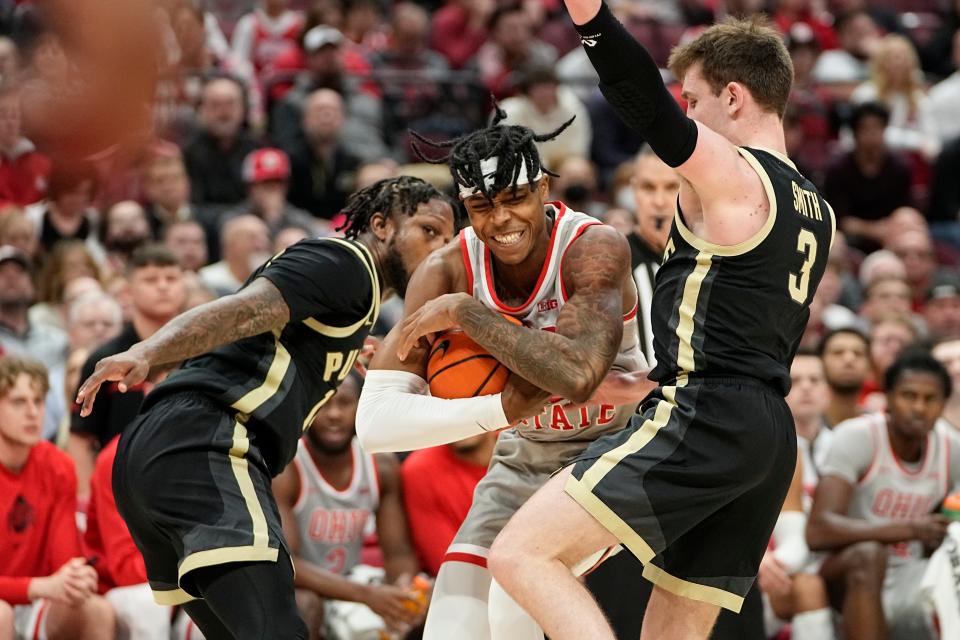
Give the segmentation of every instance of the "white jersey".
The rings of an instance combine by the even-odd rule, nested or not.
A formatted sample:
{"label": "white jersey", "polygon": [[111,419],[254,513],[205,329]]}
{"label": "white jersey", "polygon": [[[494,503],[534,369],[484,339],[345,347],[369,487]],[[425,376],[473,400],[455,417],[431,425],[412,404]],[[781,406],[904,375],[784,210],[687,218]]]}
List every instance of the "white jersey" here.
{"label": "white jersey", "polygon": [[[876,523],[915,520],[933,512],[947,495],[958,470],[950,469],[951,445],[955,445],[947,434],[935,429],[927,435],[922,460],[914,464],[905,463],[896,456],[891,447],[887,426],[887,415],[880,413],[873,413],[846,421],[837,427],[824,473],[833,473],[850,478],[849,473],[856,473],[855,487],[848,509],[849,517]],[[891,545],[891,560],[923,557],[922,543],[917,540]],[[849,466],[846,472],[837,472],[843,466],[842,459],[850,460],[860,458],[858,464]]]}
{"label": "white jersey", "polygon": [[300,540],[299,556],[327,570],[343,575],[359,564],[366,530],[374,520],[379,503],[379,485],[374,457],[363,451],[355,437],[351,444],[353,471],[349,485],[343,490],[335,488],[325,479],[313,460],[303,439],[299,442],[294,461],[300,480],[301,490],[293,509]]}
{"label": "white jersey", "polygon": [[[490,309],[515,317],[526,326],[547,331],[555,331],[558,317],[567,299],[562,276],[562,261],[567,249],[588,227],[603,223],[589,215],[568,209],[562,202],[547,204],[548,214],[555,217],[547,255],[534,291],[522,305],[515,307],[508,306],[499,299],[495,286],[490,251],[470,227],[463,230],[460,237],[461,249],[468,276],[468,287],[472,295]],[[634,405],[618,407],[602,404],[571,410],[563,408],[561,402],[547,407],[543,413],[531,419],[521,421],[515,429],[524,437],[535,440],[592,440],[604,433],[622,428],[636,409]],[[623,312],[624,329],[620,349],[612,367],[626,371],[632,371],[644,367],[645,361],[640,347],[636,319],[637,310],[636,306]]]}

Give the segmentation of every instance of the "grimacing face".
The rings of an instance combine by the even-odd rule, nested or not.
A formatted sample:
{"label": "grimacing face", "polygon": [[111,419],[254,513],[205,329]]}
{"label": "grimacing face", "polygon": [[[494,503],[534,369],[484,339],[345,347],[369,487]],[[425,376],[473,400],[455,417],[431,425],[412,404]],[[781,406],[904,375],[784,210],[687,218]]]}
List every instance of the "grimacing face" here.
{"label": "grimacing face", "polygon": [[543,208],[549,192],[548,180],[544,176],[532,190],[526,185],[519,185],[516,189],[508,188],[500,192],[490,201],[478,194],[463,200],[473,228],[479,238],[490,250],[497,261],[509,265],[519,265],[529,258],[540,244],[549,240]]}

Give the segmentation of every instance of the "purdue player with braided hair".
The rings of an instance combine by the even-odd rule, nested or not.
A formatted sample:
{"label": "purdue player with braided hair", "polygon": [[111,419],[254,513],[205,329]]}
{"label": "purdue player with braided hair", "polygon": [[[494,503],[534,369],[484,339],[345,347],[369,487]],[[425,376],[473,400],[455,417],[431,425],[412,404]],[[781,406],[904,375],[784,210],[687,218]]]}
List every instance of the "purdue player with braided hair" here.
{"label": "purdue player with braided hair", "polygon": [[[569,209],[561,202],[546,202],[549,170],[542,166],[534,143],[557,136],[565,126],[541,136],[526,127],[502,125],[504,113],[498,108],[490,126],[449,142],[432,143],[416,135],[420,155],[425,144],[450,150],[446,156],[433,162],[448,162],[472,226],[462,231],[458,242],[433,253],[412,278],[403,321],[387,336],[371,363],[358,408],[357,433],[363,447],[371,452],[400,451],[446,443],[513,424],[514,428],[500,434],[488,472],[476,488],[471,509],[448,550],[435,585],[424,636],[427,640],[466,639],[526,640],[543,637],[537,625],[492,583],[485,564],[489,546],[511,515],[560,466],[572,460],[596,437],[624,427],[639,401],[653,385],[646,380],[646,364],[639,346],[636,321],[637,293],[631,276],[629,249],[623,235],[587,215]],[[419,337],[457,325],[513,372],[504,391],[496,395],[450,400],[427,396],[426,369],[428,350]],[[501,313],[521,320],[523,326],[507,321]]]}
{"label": "purdue player with braided hair", "polygon": [[118,507],[145,559],[148,579],[158,604],[181,604],[208,638],[261,637],[307,638],[295,604],[292,566],[269,482],[293,459],[301,433],[350,372],[379,311],[381,301],[393,291],[404,292],[410,275],[427,255],[453,238],[454,218],[450,204],[436,189],[416,178],[402,177],[379,181],[353,195],[346,206],[346,239],[306,239],[292,246],[257,269],[237,293],[187,311],[126,352],[101,360],[77,393],[83,415],[89,412],[102,383],[117,382],[121,391],[143,382],[152,370],[185,361],[147,396],[139,416],[126,430],[119,445],[112,480]]}

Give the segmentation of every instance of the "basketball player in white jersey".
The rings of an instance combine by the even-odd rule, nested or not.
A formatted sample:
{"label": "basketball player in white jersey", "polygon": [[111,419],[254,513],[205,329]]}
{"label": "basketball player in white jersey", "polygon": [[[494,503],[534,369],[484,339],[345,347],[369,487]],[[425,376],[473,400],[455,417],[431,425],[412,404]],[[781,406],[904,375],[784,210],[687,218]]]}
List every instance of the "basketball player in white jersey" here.
{"label": "basketball player in white jersey", "polygon": [[[539,627],[493,583],[485,566],[489,547],[510,516],[556,470],[573,459],[597,436],[622,428],[652,385],[646,379],[646,364],[639,347],[636,320],[637,292],[630,273],[629,249],[623,236],[591,217],[569,209],[561,202],[547,203],[548,181],[533,142],[551,138],[559,132],[539,137],[525,127],[500,125],[504,115],[499,108],[491,126],[445,145],[453,148],[447,159],[473,226],[462,231],[459,242],[435,252],[413,278],[405,303],[406,319],[387,337],[371,364],[358,411],[357,434],[367,450],[386,451],[427,447],[514,425],[499,437],[489,471],[477,488],[470,512],[450,547],[437,579],[424,635],[426,640],[543,638]],[[425,376],[428,348],[421,336],[458,326],[514,373],[502,394],[450,401],[429,397]],[[506,321],[501,313],[520,319],[524,327]]]}
{"label": "basketball player in white jersey", "polygon": [[817,487],[806,534],[811,549],[831,551],[819,571],[833,591],[842,595],[843,620],[847,640],[905,637],[918,640],[935,637],[920,599],[920,583],[927,561],[923,553],[936,548],[944,538],[948,520],[935,510],[960,480],[960,441],[955,434],[933,428],[950,391],[951,381],[945,369],[926,351],[905,350],[886,372],[887,413],[870,414],[846,421],[837,427]]}
{"label": "basketball player in white jersey", "polygon": [[[364,604],[393,630],[407,628],[418,621],[418,615],[406,607],[412,598],[408,583],[419,569],[410,541],[400,493],[399,466],[394,454],[372,455],[363,451],[354,436],[354,425],[361,386],[360,376],[353,372],[344,381],[335,394],[321,409],[301,440],[294,461],[272,482],[287,542],[296,570],[297,603],[313,638],[319,638],[323,610],[319,601],[341,601]],[[350,580],[349,573],[360,565],[365,533],[375,521],[379,547],[384,553],[385,584],[366,584]],[[327,611],[332,619],[337,616],[336,605]]]}

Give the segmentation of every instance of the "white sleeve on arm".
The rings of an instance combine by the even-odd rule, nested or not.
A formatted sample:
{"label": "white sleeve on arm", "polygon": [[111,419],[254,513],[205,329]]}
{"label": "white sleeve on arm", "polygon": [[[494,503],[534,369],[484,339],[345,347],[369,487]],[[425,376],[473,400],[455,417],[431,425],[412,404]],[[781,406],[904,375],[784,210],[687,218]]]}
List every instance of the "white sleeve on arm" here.
{"label": "white sleeve on arm", "polygon": [[451,443],[474,435],[507,427],[509,423],[504,413],[500,394],[453,400],[437,398],[428,395],[428,383],[422,378],[413,373],[391,370],[370,370],[367,374],[359,402],[356,420],[356,432],[362,447],[369,453],[405,451]]}
{"label": "white sleeve on arm", "polygon": [[871,422],[875,416],[865,416],[846,421],[837,426],[833,431],[831,442],[824,463],[820,469],[820,476],[833,475],[842,478],[851,484],[855,486],[872,463],[876,446],[875,438],[872,431]]}

